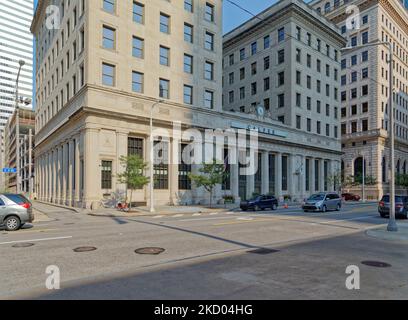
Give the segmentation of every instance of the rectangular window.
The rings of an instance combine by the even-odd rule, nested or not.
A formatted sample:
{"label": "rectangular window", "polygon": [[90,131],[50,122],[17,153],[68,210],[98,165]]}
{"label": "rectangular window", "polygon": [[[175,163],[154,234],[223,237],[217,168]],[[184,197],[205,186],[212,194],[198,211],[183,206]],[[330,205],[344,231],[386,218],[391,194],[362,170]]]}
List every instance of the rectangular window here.
{"label": "rectangular window", "polygon": [[209,3],[206,3],[205,10],[205,20],[212,22],[214,22],[214,16],[215,10],[213,5]]}
{"label": "rectangular window", "polygon": [[212,51],[214,51],[214,34],[210,33],[211,32],[206,32],[205,35],[205,49]]}
{"label": "rectangular window", "polygon": [[193,10],[193,0],[184,0],[184,8],[187,12],[191,12],[192,14]]}
{"label": "rectangular window", "polygon": [[115,67],[116,66],[105,63],[103,63],[102,66],[102,83],[105,85],[110,86],[114,86],[115,84]]}
{"label": "rectangular window", "polygon": [[204,96],[204,106],[207,108],[212,109],[214,106],[214,93],[212,91],[206,90],[205,89]]}
{"label": "rectangular window", "polygon": [[282,190],[288,190],[288,157],[286,156],[282,156],[282,182],[281,180],[282,186]]}
{"label": "rectangular window", "polygon": [[144,24],[144,11],[145,9],[143,4],[137,2],[133,2],[133,21],[137,23]]}
{"label": "rectangular window", "polygon": [[128,137],[128,155],[138,155],[143,158],[144,151],[143,150],[143,146],[144,142],[143,139],[139,138]]}
{"label": "rectangular window", "polygon": [[102,161],[101,170],[101,188],[104,189],[111,189],[112,187],[112,161]]}
{"label": "rectangular window", "polygon": [[159,82],[159,96],[162,98],[169,99],[169,91],[170,81],[165,79],[160,79]]}
{"label": "rectangular window", "polygon": [[115,49],[115,29],[111,28],[107,26],[103,26],[103,47],[107,49]]}
{"label": "rectangular window", "polygon": [[170,64],[170,49],[166,47],[162,46],[160,46],[160,64],[165,66],[169,66]]}
{"label": "rectangular window", "polygon": [[184,54],[184,72],[191,74],[193,73],[193,57],[187,54]]}
{"label": "rectangular window", "polygon": [[193,87],[188,85],[184,85],[183,98],[184,96],[184,103],[187,104],[192,105],[193,103]]}
{"label": "rectangular window", "polygon": [[160,32],[168,34],[170,33],[170,16],[167,15],[163,13],[160,13]]}
{"label": "rectangular window", "polygon": [[184,25],[184,40],[189,43],[193,43],[193,26],[186,23]]}
{"label": "rectangular window", "polygon": [[281,64],[285,62],[285,53],[284,49],[280,50],[278,52],[278,64]]}
{"label": "rectangular window", "polygon": [[139,93],[143,93],[143,83],[144,77],[143,73],[142,73],[134,71],[132,73],[132,91],[135,92]]}
{"label": "rectangular window", "polygon": [[257,52],[257,42],[255,42],[251,44],[251,55],[255,55]]}
{"label": "rectangular window", "polygon": [[211,62],[206,61],[205,64],[205,79],[208,80],[214,80],[214,64]]}
{"label": "rectangular window", "polygon": [[168,179],[169,175],[168,160],[168,143],[164,141],[155,141],[154,144],[155,150],[158,150],[155,161],[154,168],[154,189],[161,190],[168,189]]}
{"label": "rectangular window", "polygon": [[106,11],[110,13],[114,13],[115,11],[115,0],[103,0],[103,9]]}
{"label": "rectangular window", "polygon": [[133,57],[136,57],[142,59],[144,58],[144,40],[140,38],[136,37],[133,37],[132,46],[132,53]]}
{"label": "rectangular window", "polygon": [[285,40],[285,28],[283,27],[279,29],[278,30],[278,42],[281,42]]}
{"label": "rectangular window", "polygon": [[270,36],[268,35],[264,37],[264,49],[268,49],[270,46]]}
{"label": "rectangular window", "polygon": [[192,172],[191,167],[191,154],[191,150],[189,153],[188,145],[184,144],[180,144],[180,153],[179,157],[180,161],[179,165],[179,169],[178,184],[179,190],[191,190],[191,180],[188,175]]}

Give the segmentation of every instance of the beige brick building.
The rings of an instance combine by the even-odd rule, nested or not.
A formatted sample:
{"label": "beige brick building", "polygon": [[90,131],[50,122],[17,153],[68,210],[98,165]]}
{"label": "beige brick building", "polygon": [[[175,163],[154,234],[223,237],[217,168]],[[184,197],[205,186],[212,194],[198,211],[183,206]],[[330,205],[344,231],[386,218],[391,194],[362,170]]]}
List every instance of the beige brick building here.
{"label": "beige brick building", "polygon": [[[365,161],[365,168],[367,180],[374,178],[374,184],[367,187],[367,197],[377,199],[389,190],[388,181],[390,176],[388,139],[389,119],[388,101],[390,92],[389,83],[389,66],[387,62],[388,50],[387,46],[375,46],[347,51],[342,56],[341,87],[342,112],[342,142],[344,154],[342,164],[344,176],[357,177],[362,175],[363,157]],[[408,37],[408,13],[398,0],[383,1],[377,0],[331,1],[313,1],[311,5],[340,27],[344,36],[348,38],[348,46],[362,45],[381,41],[392,42],[394,56],[393,67],[396,149],[395,155],[396,173],[408,173]],[[351,5],[357,6],[359,13],[359,18],[354,23],[354,28],[347,28],[347,19],[346,8]],[[352,192],[361,193],[361,186],[349,187]],[[397,192],[405,192],[405,190],[397,188]]]}

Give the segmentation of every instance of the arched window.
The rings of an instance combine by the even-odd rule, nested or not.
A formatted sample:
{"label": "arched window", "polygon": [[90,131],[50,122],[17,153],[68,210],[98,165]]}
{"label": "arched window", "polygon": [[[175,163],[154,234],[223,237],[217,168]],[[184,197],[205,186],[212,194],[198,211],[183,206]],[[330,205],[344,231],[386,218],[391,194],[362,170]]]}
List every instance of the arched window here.
{"label": "arched window", "polygon": [[400,160],[398,160],[396,166],[396,170],[397,174],[400,174]]}
{"label": "arched window", "polygon": [[[354,178],[355,182],[359,182],[362,180],[363,174],[363,157],[359,157],[355,159],[354,164]],[[366,161],[364,161],[364,174],[366,177]]]}
{"label": "arched window", "polygon": [[330,2],[328,2],[325,4],[324,11],[325,9],[325,13],[328,13],[330,10]]}
{"label": "arched window", "polygon": [[386,183],[387,180],[386,159],[387,158],[383,157],[382,162],[382,182],[385,183]]}

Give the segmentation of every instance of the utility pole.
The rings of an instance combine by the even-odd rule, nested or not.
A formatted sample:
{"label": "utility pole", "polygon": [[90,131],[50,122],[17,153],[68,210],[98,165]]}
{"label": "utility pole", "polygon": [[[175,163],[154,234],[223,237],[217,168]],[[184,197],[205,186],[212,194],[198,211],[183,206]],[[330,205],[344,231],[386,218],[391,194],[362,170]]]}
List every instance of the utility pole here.
{"label": "utility pole", "polygon": [[22,67],[25,65],[25,61],[20,59],[19,64],[19,68],[16,81],[16,92],[15,101],[16,123],[16,191],[18,194],[21,192],[20,185],[20,137],[19,116],[19,100],[18,93],[19,79]]}
{"label": "utility pole", "polygon": [[28,176],[29,192],[29,196],[30,200],[32,199],[33,191],[33,184],[32,165],[32,129],[29,129],[28,144]]}

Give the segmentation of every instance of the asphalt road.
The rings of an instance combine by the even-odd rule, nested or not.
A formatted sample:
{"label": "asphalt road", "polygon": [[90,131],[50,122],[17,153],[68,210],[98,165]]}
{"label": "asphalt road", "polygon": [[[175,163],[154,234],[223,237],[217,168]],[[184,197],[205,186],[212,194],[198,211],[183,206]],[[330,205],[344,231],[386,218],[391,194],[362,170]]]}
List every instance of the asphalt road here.
{"label": "asphalt road", "polygon": [[[55,221],[37,223],[17,232],[9,233],[0,230],[0,299],[32,298],[37,299],[305,299],[406,299],[408,295],[408,245],[371,238],[364,231],[388,223],[378,216],[375,205],[348,205],[339,212],[317,213],[304,213],[298,209],[282,209],[257,213],[249,212],[161,215],[125,218],[97,217],[79,214],[63,209],[37,204],[38,208]],[[359,290],[350,291],[345,287],[346,267],[353,264],[360,268],[361,283]],[[46,268],[51,265],[59,266],[61,280],[61,290],[48,290],[45,285],[47,277]],[[139,255],[134,250],[145,247],[158,247],[166,250],[157,255]],[[370,267],[362,264],[365,260],[381,261],[392,265],[387,268]],[[96,247],[95,251],[77,253],[72,250],[84,246]],[[33,246],[20,248],[14,247],[27,243]]]}

